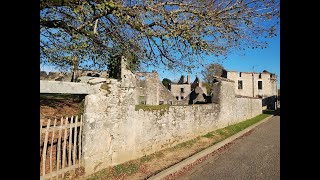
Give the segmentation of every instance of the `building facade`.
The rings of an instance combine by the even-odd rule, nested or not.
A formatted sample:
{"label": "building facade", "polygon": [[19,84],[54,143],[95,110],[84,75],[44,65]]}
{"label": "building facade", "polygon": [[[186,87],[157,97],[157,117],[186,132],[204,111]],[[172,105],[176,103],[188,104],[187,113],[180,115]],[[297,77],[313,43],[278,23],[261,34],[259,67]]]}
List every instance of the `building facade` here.
{"label": "building facade", "polygon": [[272,96],[277,96],[277,79],[276,75],[267,71],[264,71],[260,73],[252,72],[245,72],[229,71],[228,70],[226,79],[227,78],[234,81],[237,85],[235,86],[235,90],[236,94],[241,96],[256,97],[260,97],[264,98]]}

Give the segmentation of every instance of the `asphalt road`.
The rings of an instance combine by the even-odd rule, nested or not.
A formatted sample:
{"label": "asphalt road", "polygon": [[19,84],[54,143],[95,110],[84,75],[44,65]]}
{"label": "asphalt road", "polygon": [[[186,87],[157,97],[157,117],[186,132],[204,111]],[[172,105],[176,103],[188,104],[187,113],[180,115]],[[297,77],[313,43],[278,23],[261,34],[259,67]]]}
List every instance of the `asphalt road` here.
{"label": "asphalt road", "polygon": [[177,179],[204,180],[208,179],[213,180],[276,180],[280,179],[280,116],[275,116],[268,121],[258,126],[247,136],[245,136],[234,141],[232,145],[224,151],[209,158],[195,167],[184,175]]}

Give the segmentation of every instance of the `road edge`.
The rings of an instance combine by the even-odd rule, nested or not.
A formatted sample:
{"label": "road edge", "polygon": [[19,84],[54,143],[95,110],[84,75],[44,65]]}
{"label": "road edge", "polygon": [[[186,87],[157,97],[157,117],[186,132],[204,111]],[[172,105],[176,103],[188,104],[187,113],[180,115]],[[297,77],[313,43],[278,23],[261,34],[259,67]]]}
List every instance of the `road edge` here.
{"label": "road edge", "polygon": [[199,159],[215,151],[225,145],[231,142],[240,137],[251,130],[264,123],[273,117],[275,116],[273,115],[271,115],[260,121],[235,134],[216,144],[205,149],[206,150],[201,151],[174,165],[147,179],[150,180],[158,180],[163,178],[178,171],[182,169],[186,166],[193,163]]}

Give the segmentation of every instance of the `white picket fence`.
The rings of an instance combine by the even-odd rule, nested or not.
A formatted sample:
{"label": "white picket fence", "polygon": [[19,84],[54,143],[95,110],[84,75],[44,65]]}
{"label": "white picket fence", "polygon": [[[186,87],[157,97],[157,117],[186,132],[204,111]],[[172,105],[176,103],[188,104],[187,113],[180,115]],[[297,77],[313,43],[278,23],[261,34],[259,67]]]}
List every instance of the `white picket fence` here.
{"label": "white picket fence", "polygon": [[78,116],[67,117],[57,121],[56,118],[53,123],[50,119],[46,122],[40,122],[40,179],[50,179],[54,178],[57,179],[65,177],[66,173],[71,173],[80,170],[81,164],[81,157],[82,127],[82,114],[78,120]]}

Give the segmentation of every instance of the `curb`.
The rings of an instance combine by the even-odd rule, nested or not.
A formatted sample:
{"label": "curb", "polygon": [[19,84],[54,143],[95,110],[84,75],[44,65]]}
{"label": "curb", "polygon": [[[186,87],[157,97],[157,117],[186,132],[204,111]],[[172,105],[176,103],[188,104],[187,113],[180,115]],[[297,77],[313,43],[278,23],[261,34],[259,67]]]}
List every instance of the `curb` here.
{"label": "curb", "polygon": [[182,169],[183,168],[188,165],[191,164],[201,158],[209,154],[223,146],[233,141],[246,133],[251,130],[275,116],[273,115],[270,116],[258,122],[235,134],[216,144],[204,150],[199,152],[184,160],[176,164],[157,174],[147,179],[150,180],[159,180]]}

